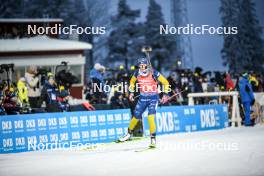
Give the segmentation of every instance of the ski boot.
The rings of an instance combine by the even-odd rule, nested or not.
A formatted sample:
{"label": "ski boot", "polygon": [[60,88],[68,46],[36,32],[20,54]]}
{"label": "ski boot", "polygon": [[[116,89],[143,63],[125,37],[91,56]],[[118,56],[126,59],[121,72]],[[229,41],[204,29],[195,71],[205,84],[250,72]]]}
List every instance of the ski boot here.
{"label": "ski boot", "polygon": [[149,146],[149,148],[156,148],[156,134],[151,134],[150,139],[151,137],[151,142]]}
{"label": "ski boot", "polygon": [[132,130],[128,129],[128,133],[121,137],[117,140],[117,143],[122,142],[124,142],[130,140],[132,136]]}

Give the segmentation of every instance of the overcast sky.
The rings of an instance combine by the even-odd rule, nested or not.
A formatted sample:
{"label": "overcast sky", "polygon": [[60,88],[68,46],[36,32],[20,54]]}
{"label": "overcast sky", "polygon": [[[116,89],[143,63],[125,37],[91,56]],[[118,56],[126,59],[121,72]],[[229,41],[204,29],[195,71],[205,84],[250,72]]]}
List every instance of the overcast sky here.
{"label": "overcast sky", "polygon": [[[194,66],[200,66],[206,70],[225,70],[226,68],[222,65],[222,61],[220,53],[223,45],[223,40],[222,36],[214,35],[191,35],[192,52],[194,61]],[[215,26],[221,26],[221,21],[219,13],[220,0],[187,0],[187,6],[189,22],[191,24],[197,25],[201,25],[205,24]],[[127,1],[132,9],[141,9],[141,16],[140,21],[145,21],[147,10],[148,4],[148,0],[127,0]],[[165,21],[169,24],[171,19],[170,16],[170,0],[155,0],[161,5],[164,16]],[[257,14],[260,21],[262,27],[264,27],[264,0],[254,0],[256,4]],[[117,5],[118,0],[113,0],[112,6],[116,8],[116,3]],[[264,34],[262,36],[264,39]]]}

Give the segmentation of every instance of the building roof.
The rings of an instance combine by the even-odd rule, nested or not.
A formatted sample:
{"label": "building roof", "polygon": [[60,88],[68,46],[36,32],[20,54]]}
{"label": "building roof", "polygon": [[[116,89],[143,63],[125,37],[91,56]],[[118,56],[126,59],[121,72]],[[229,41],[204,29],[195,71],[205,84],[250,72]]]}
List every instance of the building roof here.
{"label": "building roof", "polygon": [[47,36],[43,35],[41,36],[37,36],[29,38],[11,39],[0,39],[0,51],[1,53],[10,52],[27,52],[48,51],[62,51],[69,50],[67,51],[79,50],[83,50],[92,49],[92,45],[89,43],[77,41],[50,38]]}
{"label": "building roof", "polygon": [[62,23],[63,21],[63,19],[57,18],[0,18],[0,23],[30,23],[28,22],[33,23],[31,22],[38,23],[42,23],[53,22]]}

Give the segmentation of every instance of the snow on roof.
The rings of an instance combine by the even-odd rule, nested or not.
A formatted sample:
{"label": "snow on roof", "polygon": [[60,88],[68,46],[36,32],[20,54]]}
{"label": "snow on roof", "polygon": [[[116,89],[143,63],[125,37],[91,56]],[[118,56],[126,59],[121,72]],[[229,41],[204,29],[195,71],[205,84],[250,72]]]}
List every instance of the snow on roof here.
{"label": "snow on roof", "polygon": [[0,52],[24,52],[45,51],[55,51],[74,50],[82,50],[91,49],[92,45],[89,43],[77,41],[70,40],[66,40],[50,38],[48,36],[42,35],[43,36],[38,36],[29,38],[11,39],[0,39]]}
{"label": "snow on roof", "polygon": [[20,23],[35,22],[41,22],[39,23],[46,22],[63,22],[63,19],[57,18],[0,18],[0,23]]}

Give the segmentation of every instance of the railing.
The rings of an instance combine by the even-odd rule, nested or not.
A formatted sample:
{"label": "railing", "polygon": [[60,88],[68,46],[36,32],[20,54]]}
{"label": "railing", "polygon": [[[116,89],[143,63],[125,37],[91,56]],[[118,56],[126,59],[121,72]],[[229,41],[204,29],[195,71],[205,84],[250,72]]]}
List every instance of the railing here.
{"label": "railing", "polygon": [[234,91],[230,92],[213,92],[195,93],[189,93],[188,96],[188,105],[194,105],[194,98],[205,97],[219,97],[221,100],[221,97],[226,96],[232,96],[232,113],[230,122],[231,122],[232,127],[235,127],[237,122],[237,126],[240,127],[241,125],[241,119],[239,107],[238,100],[238,93],[237,91]]}

